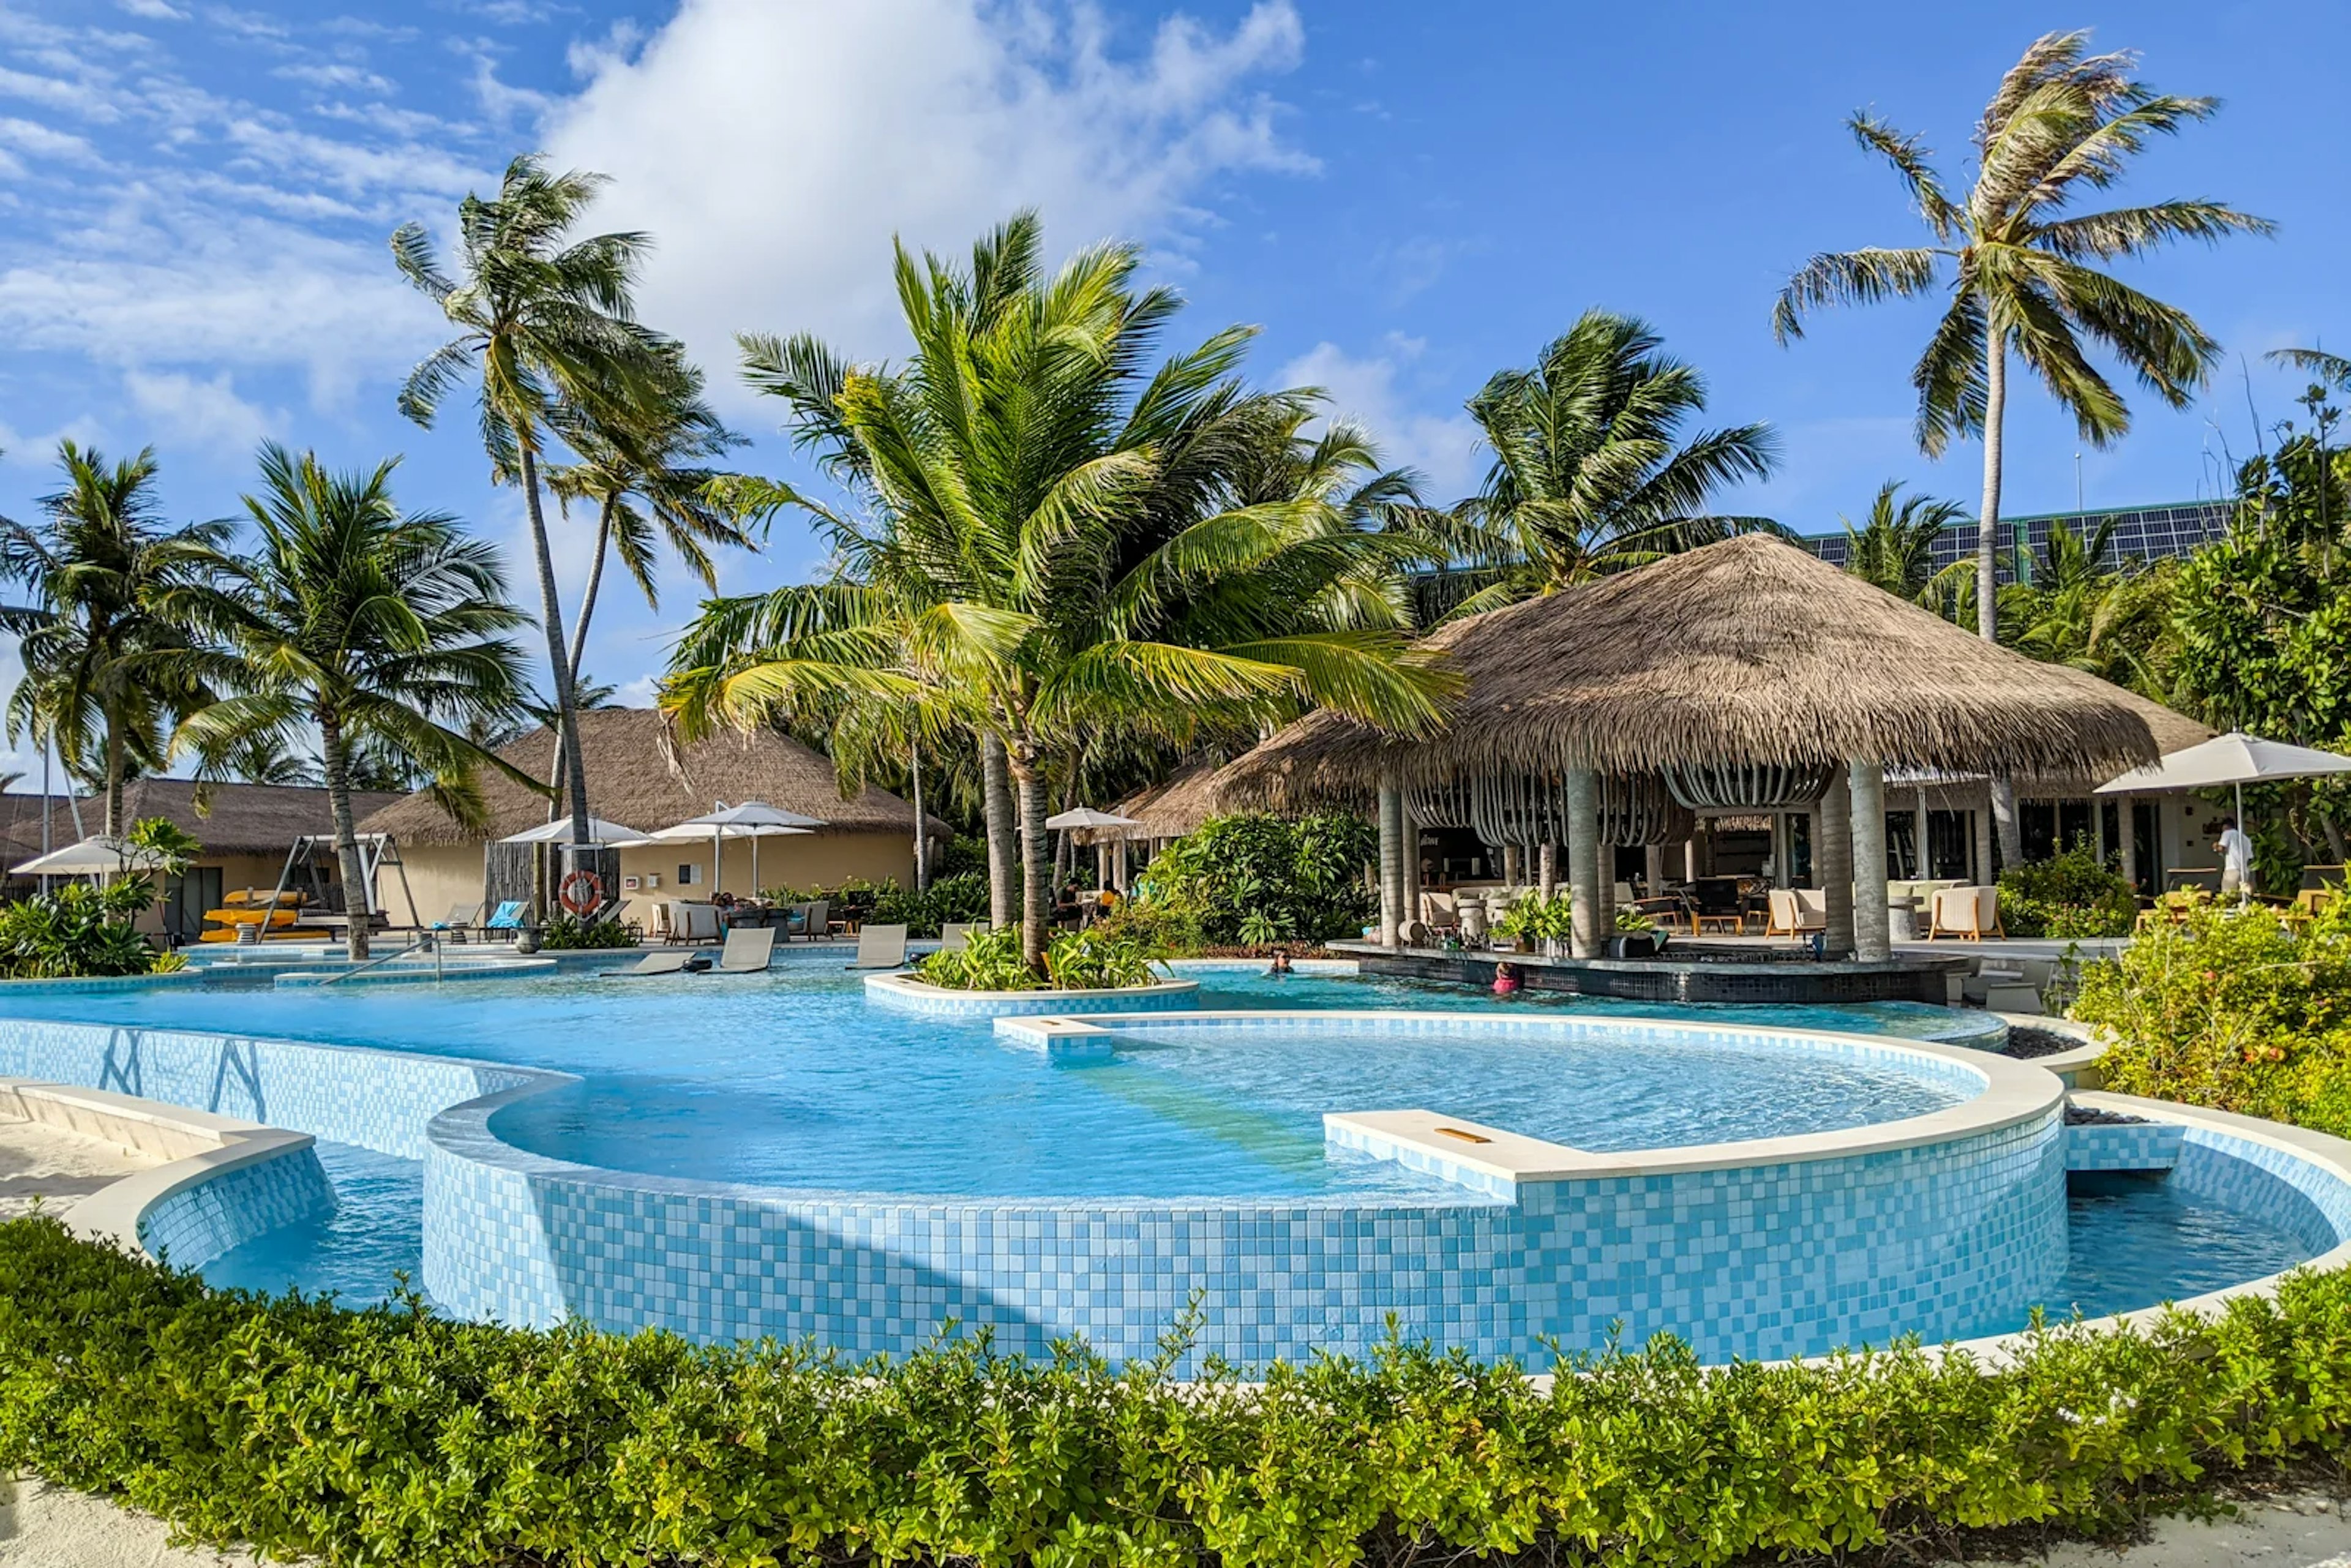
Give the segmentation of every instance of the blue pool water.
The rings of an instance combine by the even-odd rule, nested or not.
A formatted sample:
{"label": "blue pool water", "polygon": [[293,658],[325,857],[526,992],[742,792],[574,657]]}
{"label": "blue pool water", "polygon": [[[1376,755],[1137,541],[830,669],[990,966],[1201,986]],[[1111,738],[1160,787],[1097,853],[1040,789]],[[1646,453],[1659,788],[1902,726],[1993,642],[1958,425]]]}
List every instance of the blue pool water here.
{"label": "blue pool water", "polygon": [[[1123,1038],[1113,1060],[1070,1066],[998,1040],[989,1023],[909,1016],[873,1007],[838,962],[797,964],[765,976],[627,980],[578,977],[340,990],[236,988],[48,997],[41,1012],[475,1057],[580,1074],[582,1082],[509,1106],[492,1122],[496,1134],[530,1152],[626,1172],[768,1186],[1001,1197],[1385,1195],[1460,1201],[1461,1190],[1385,1160],[1325,1149],[1323,1113],[1423,1107],[1584,1148],[1610,1151],[1833,1130],[1920,1114],[1957,1103],[1964,1092],[1899,1062],[1844,1060],[1799,1047],[1453,1034],[1318,1039],[1306,1032],[1183,1031]],[[1211,973],[1198,999],[1202,1009],[1434,1006],[1482,1012],[1502,1004],[1462,991],[1353,979]],[[1919,1028],[1911,1014],[1724,1009],[1719,1015],[1841,1025],[1884,1017]]]}

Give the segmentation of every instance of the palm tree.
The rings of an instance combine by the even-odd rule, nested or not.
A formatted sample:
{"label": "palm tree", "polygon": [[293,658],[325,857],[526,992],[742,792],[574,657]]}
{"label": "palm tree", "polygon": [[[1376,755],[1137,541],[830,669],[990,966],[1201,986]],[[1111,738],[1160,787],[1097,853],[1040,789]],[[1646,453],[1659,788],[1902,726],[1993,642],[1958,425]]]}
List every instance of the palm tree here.
{"label": "palm tree", "polygon": [[222,520],[164,528],[156,494],[158,465],[152,449],[110,465],[99,452],[66,441],[59,449],[66,486],[41,500],[42,522],[32,526],[0,521],[0,576],[26,585],[33,602],[0,611],[0,628],[17,634],[26,673],[8,703],[6,724],[11,741],[28,732],[56,745],[70,774],[104,792],[104,832],[122,832],[122,786],[132,772],[162,767],[166,732],[181,715],[210,699],[198,673],[183,659],[191,645],[189,629],[164,607],[171,591],[204,568],[231,531]]}
{"label": "palm tree", "polygon": [[[601,421],[564,414],[559,428],[579,459],[548,471],[549,487],[567,507],[574,500],[595,507],[599,525],[568,654],[575,709],[597,706],[580,689],[584,652],[607,560],[615,551],[650,608],[659,609],[657,576],[662,542],[713,593],[717,586],[713,548],[755,548],[741,524],[711,497],[719,472],[702,464],[739,444],[703,399],[703,376],[673,344],[663,346],[659,371],[640,404]],[[549,789],[559,786],[570,746],[559,713],[549,719],[559,738]]]}
{"label": "palm tree", "polygon": [[[540,619],[563,734],[572,734],[576,700],[541,497],[540,459],[550,434],[567,426],[622,431],[669,384],[672,346],[634,321],[632,287],[646,238],[635,233],[610,233],[566,243],[605,180],[579,171],[552,175],[539,158],[528,154],[508,164],[496,200],[468,194],[457,210],[463,280],[446,275],[423,225],[404,224],[392,237],[392,250],[402,275],[436,303],[460,332],[413,371],[398,399],[402,413],[428,427],[446,395],[465,377],[478,373],[481,429],[495,476],[517,482],[524,492],[540,591]],[[567,747],[565,767],[575,843],[587,843],[589,812],[584,768],[576,747]]]}
{"label": "palm tree", "polygon": [[1462,597],[1453,613],[1473,613],[1745,531],[1776,527],[1765,518],[1709,514],[1708,499],[1724,485],[1769,476],[1777,454],[1770,427],[1760,423],[1680,438],[1683,423],[1706,407],[1705,379],[1694,369],[1661,353],[1662,338],[1635,318],[1593,308],[1543,349],[1532,369],[1499,371],[1467,404],[1495,456],[1480,492],[1453,508],[1449,534],[1458,567],[1447,575]]}
{"label": "palm tree", "polygon": [[[1378,724],[1423,730],[1437,721],[1449,682],[1406,649],[1392,607],[1374,612],[1342,582],[1359,552],[1380,546],[1319,494],[1249,504],[1235,490],[1246,457],[1262,453],[1269,422],[1294,430],[1299,395],[1249,393],[1236,373],[1251,332],[1231,328],[1151,371],[1157,337],[1180,303],[1170,291],[1134,287],[1138,252],[1112,245],[1081,251],[1050,278],[1040,267],[1038,221],[1025,213],[976,245],[968,269],[898,249],[898,292],[915,352],[904,370],[852,367],[811,340],[746,340],[752,382],[787,400],[797,437],[863,505],[856,515],[766,483],[741,488],[745,503],[805,508],[834,545],[837,580],[710,605],[679,648],[664,702],[690,723],[751,722],[814,706],[902,704],[905,727],[953,726],[1001,747],[1017,800],[1024,874],[1024,953],[1040,961],[1049,911],[1048,772],[1050,758],[1104,727],[1178,739],[1217,726],[1269,724],[1320,702]],[[991,841],[1012,836],[991,811]]]}
{"label": "palm tree", "polygon": [[[1980,635],[1998,639],[1997,574],[2007,359],[2011,349],[2076,421],[2082,439],[2103,447],[2128,431],[2129,411],[2115,387],[2088,361],[2084,340],[2108,350],[2168,405],[2183,407],[2205,382],[2220,348],[2187,313],[2132,288],[2095,265],[2142,255],[2172,241],[2272,232],[2274,225],[2211,201],[2180,199],[2091,213],[2068,213],[2075,198],[2112,186],[2154,135],[2174,133],[2217,112],[2218,99],[2158,94],[2134,78],[2135,54],[2088,55],[2085,31],[2042,36],[2005,76],[1974,131],[1976,181],[1961,200],[1951,198],[1921,141],[1862,110],[1847,121],[1863,148],[1886,157],[1902,179],[1934,239],[1928,246],[1818,254],[1789,280],[1773,311],[1773,331],[1782,344],[1802,336],[1808,308],[1948,291],[1949,303],[1911,378],[1918,397],[1917,439],[1926,454],[1939,456],[1955,435],[1981,434],[1985,447],[1975,595]],[[1995,780],[1994,810],[2003,860],[2015,864],[2022,851],[2011,793]]]}
{"label": "palm tree", "polygon": [[311,453],[298,457],[273,443],[261,452],[261,493],[244,501],[260,546],[251,557],[221,557],[213,580],[180,591],[189,617],[213,630],[225,643],[234,694],[187,716],[173,738],[173,752],[193,751],[208,768],[257,743],[285,748],[315,730],[350,912],[349,951],[353,961],[368,956],[364,873],[350,801],[354,753],[396,756],[429,778],[434,792],[459,821],[478,821],[484,813],[473,774],[484,763],[514,771],[468,736],[468,727],[497,723],[517,706],[522,688],[522,654],[503,634],[528,621],[509,601],[497,552],[440,513],[403,513],[391,492],[392,461],[369,471],[330,475]]}
{"label": "palm tree", "polygon": [[1965,509],[1957,502],[1917,494],[1896,500],[1903,482],[1888,479],[1877,490],[1864,527],[1857,530],[1848,518],[1839,517],[1848,538],[1846,570],[1900,599],[1938,609],[1949,600],[1955,568],[1937,569],[1933,563],[1933,548],[1949,527],[1965,518]]}

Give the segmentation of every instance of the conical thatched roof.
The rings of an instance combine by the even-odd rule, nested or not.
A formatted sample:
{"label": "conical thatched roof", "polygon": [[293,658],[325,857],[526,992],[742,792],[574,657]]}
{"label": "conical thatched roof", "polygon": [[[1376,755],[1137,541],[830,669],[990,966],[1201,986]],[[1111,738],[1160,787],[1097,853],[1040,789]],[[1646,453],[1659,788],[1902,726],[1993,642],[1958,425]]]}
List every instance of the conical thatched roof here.
{"label": "conical thatched roof", "polygon": [[[824,833],[913,832],[914,812],[904,800],[872,786],[847,800],[841,800],[831,761],[778,733],[722,734],[689,744],[677,744],[663,715],[654,709],[590,709],[580,716],[590,807],[597,816],[649,832],[712,810],[715,802],[756,800],[825,821]],[[549,802],[500,773],[485,768],[476,778],[489,807],[488,827],[478,833],[459,827],[423,792],[408,797],[362,821],[361,831],[392,833],[402,844],[462,844],[498,839],[545,822]],[[553,733],[543,727],[504,748],[499,755],[534,778],[546,778],[553,758]]]}
{"label": "conical thatched roof", "polygon": [[1692,763],[1814,763],[1875,756],[1895,766],[2038,776],[2107,775],[2156,758],[2157,739],[2133,701],[2109,686],[2000,648],[1773,538],[1752,534],[1447,625],[1426,641],[1449,654],[1467,686],[1445,733],[1426,743],[1395,742],[1324,710],[1290,726],[1222,772],[1214,791],[1219,803],[1293,805],[1362,796],[1386,768],[1411,782],[1435,782],[1469,770],[1587,768],[1627,775]]}
{"label": "conical thatched roof", "polygon": [[1135,820],[1133,826],[1078,830],[1072,834],[1076,842],[1089,845],[1123,841],[1146,841],[1184,837],[1217,812],[1211,790],[1222,763],[1210,758],[1187,763],[1166,780],[1133,794],[1109,809],[1116,814]]}

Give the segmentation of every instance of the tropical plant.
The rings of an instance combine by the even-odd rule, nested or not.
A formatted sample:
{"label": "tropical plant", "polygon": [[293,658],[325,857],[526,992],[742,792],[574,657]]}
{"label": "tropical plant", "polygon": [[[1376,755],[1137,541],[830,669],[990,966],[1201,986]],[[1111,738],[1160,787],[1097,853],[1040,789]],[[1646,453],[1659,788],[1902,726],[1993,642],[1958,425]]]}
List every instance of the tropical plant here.
{"label": "tropical plant", "polygon": [[1097,926],[1059,935],[1048,946],[1045,964],[1054,987],[1064,989],[1123,989],[1152,985],[1161,977],[1145,946],[1133,939]]}
{"label": "tropical plant", "polygon": [[1856,529],[1849,519],[1839,517],[1847,538],[1846,570],[1900,599],[1939,610],[1950,601],[1958,566],[1938,569],[1933,560],[1934,547],[1945,531],[1966,516],[1959,503],[1919,494],[1896,498],[1904,484],[1891,478],[1879,486],[1863,527]]}
{"label": "tropical plant", "polygon": [[76,881],[0,907],[0,977],[48,979],[141,975],[157,971],[159,954],[135,925],[153,901],[153,889],[144,874],[116,877],[100,887]]}
{"label": "tropical plant", "polygon": [[892,883],[878,893],[870,919],[882,923],[906,925],[910,936],[936,936],[946,923],[971,924],[988,918],[988,885],[984,873],[966,872],[935,878],[925,889],[902,888]]}
{"label": "tropical plant", "polygon": [[[519,484],[524,497],[540,592],[540,619],[562,734],[575,734],[578,706],[542,500],[541,460],[549,439],[563,433],[599,432],[615,446],[646,439],[659,421],[645,411],[677,394],[680,361],[670,342],[634,322],[632,287],[646,238],[635,233],[609,233],[574,241],[569,238],[606,180],[590,172],[550,173],[541,158],[526,154],[508,164],[495,200],[469,193],[457,209],[462,276],[447,275],[425,227],[412,221],[392,235],[392,254],[402,277],[434,301],[459,333],[413,369],[398,397],[402,413],[428,428],[450,392],[469,375],[478,377],[481,431],[495,478]],[[587,843],[589,815],[584,765],[574,747],[565,754],[567,794],[576,843]]]}
{"label": "tropical plant", "polygon": [[1533,890],[1518,896],[1490,927],[1492,935],[1514,941],[1521,936],[1541,942],[1565,942],[1573,939],[1573,889],[1562,887],[1550,895]]}
{"label": "tropical plant", "polygon": [[[1975,130],[1976,182],[1961,197],[1949,194],[1923,141],[1862,110],[1846,122],[1862,147],[1888,160],[1931,232],[1930,245],[1817,254],[1790,279],[1773,311],[1773,332],[1783,344],[1802,336],[1807,309],[1948,290],[1949,304],[1911,377],[1918,400],[1916,437],[1926,454],[1939,456],[1954,437],[1981,434],[1984,448],[1975,597],[1979,633],[1998,638],[1998,568],[2007,360],[2011,350],[2075,419],[2082,439],[2103,447],[2127,432],[2130,413],[2120,394],[2089,361],[2084,340],[2105,347],[2167,404],[2183,407],[2204,383],[2220,348],[2187,313],[2131,287],[2098,267],[2187,238],[2214,241],[2234,233],[2269,233],[2273,225],[2212,201],[2178,200],[2087,213],[2069,211],[2075,200],[2115,185],[2153,136],[2174,133],[2217,112],[2217,99],[2159,94],[2135,78],[2136,55],[2089,55],[2086,32],[2044,34],[2007,72]],[[2012,864],[2022,857],[2011,792],[1996,779],[1994,813],[2002,859]]]}
{"label": "tropical plant", "polygon": [[556,950],[610,949],[639,946],[640,936],[615,915],[590,919],[559,910],[538,927],[538,941],[542,948]]}
{"label": "tropical plant", "polygon": [[993,991],[1032,989],[1042,984],[1039,972],[1023,955],[1020,930],[1016,926],[1003,926],[970,933],[966,945],[958,951],[941,950],[926,956],[917,967],[919,977],[928,983],[948,988]]}
{"label": "tropical plant", "polygon": [[12,743],[28,733],[56,747],[70,775],[104,794],[103,832],[122,832],[122,786],[131,773],[162,768],[171,726],[210,695],[181,656],[192,646],[189,629],[163,608],[174,588],[198,574],[230,534],[230,524],[216,521],[166,528],[156,495],[158,466],[152,449],[114,464],[68,440],[59,446],[65,487],[40,500],[41,522],[31,526],[0,520],[0,575],[30,590],[30,603],[0,609],[0,629],[18,636],[25,674],[8,700],[5,726]]}
{"label": "tropical plant", "polygon": [[1632,904],[1619,904],[1614,909],[1613,917],[1615,929],[1619,934],[1646,934],[1654,932],[1656,928],[1656,922]]}
{"label": "tropical plant", "polygon": [[1705,380],[1696,370],[1662,353],[1662,339],[1639,319],[1593,308],[1542,350],[1532,368],[1498,371],[1467,404],[1494,457],[1480,491],[1430,525],[1450,552],[1455,614],[1473,613],[1744,532],[1778,527],[1766,518],[1711,513],[1709,498],[1723,486],[1770,476],[1777,446],[1768,424],[1755,423],[1682,436],[1683,424],[1706,407]]}
{"label": "tropical plant", "polygon": [[2000,921],[2009,936],[2022,938],[2089,939],[2131,936],[2139,912],[2136,891],[2128,882],[2106,867],[2088,848],[2076,847],[2043,861],[2003,868],[1999,878]]}
{"label": "tropical plant", "polygon": [[857,517],[767,481],[735,487],[738,506],[805,508],[835,547],[836,580],[709,605],[680,645],[664,701],[688,724],[757,724],[811,709],[841,715],[850,732],[902,747],[925,730],[961,729],[977,737],[988,780],[990,844],[1011,842],[997,757],[1018,800],[1024,956],[1040,966],[1050,905],[1050,771],[1053,758],[1105,728],[1185,743],[1206,732],[1248,732],[1320,703],[1381,727],[1422,733],[1436,724],[1455,683],[1406,643],[1400,596],[1365,592],[1364,581],[1403,550],[1320,492],[1256,505],[1238,499],[1236,483],[1273,432],[1294,435],[1303,393],[1249,393],[1237,377],[1250,331],[1234,327],[1153,370],[1148,361],[1179,302],[1170,290],[1135,288],[1136,250],[1097,246],[1045,276],[1037,219],[1025,213],[976,246],[968,268],[898,251],[898,295],[915,352],[904,370],[852,367],[811,340],[745,340],[753,384],[788,401],[798,439],[866,508]]}
{"label": "tropical plant", "polygon": [[[219,558],[214,580],[179,591],[183,612],[221,639],[225,651],[207,658],[207,669],[231,695],[191,715],[179,728],[172,749],[195,753],[207,769],[259,740],[280,745],[316,732],[343,885],[359,915],[369,894],[351,807],[350,755],[361,744],[397,753],[431,776],[434,795],[458,821],[478,821],[484,810],[473,776],[486,763],[529,782],[468,736],[468,727],[498,721],[518,700],[522,656],[502,634],[524,620],[509,603],[496,550],[441,513],[403,513],[391,491],[392,461],[365,473],[329,474],[312,454],[295,455],[272,443],[261,452],[261,493],[244,501],[260,546],[253,555]],[[350,957],[368,956],[368,921],[353,917],[348,925]]]}
{"label": "tropical plant", "polygon": [[1207,945],[1266,946],[1287,940],[1318,941],[1358,933],[1376,907],[1364,887],[1363,870],[1376,852],[1376,833],[1358,817],[1336,813],[1311,815],[1293,821],[1265,814],[1240,814],[1212,818],[1155,856],[1136,884],[1139,901],[1185,912]]}
{"label": "tropical plant", "polygon": [[2297,930],[2265,907],[2206,906],[2143,933],[2116,958],[2085,967],[2072,1015],[2112,1033],[2116,1041],[2099,1063],[2105,1084],[2120,1092],[2169,1098],[2351,1136],[2351,904],[2339,899]]}

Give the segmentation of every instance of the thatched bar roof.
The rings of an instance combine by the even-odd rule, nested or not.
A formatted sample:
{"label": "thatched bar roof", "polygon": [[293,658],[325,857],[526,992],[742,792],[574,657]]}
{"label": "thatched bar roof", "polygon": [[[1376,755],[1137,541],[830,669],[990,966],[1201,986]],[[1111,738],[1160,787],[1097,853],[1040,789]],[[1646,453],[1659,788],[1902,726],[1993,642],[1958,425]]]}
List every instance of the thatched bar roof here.
{"label": "thatched bar roof", "polygon": [[[782,735],[724,733],[688,744],[677,742],[664,715],[654,709],[590,709],[580,716],[590,809],[597,816],[649,832],[706,812],[718,801],[757,800],[827,822],[821,833],[913,832],[912,806],[895,795],[870,786],[848,800],[841,799],[832,761]],[[476,778],[490,810],[486,831],[475,832],[455,823],[426,793],[413,795],[371,815],[360,824],[363,831],[392,833],[402,845],[455,845],[496,840],[546,822],[549,802],[502,774],[485,768]],[[532,777],[546,779],[553,760],[553,732],[542,727],[502,750],[500,756]]]}
{"label": "thatched bar roof", "polygon": [[1194,831],[1218,811],[1213,797],[1213,784],[1222,765],[1213,759],[1189,762],[1165,781],[1131,795],[1107,810],[1136,821],[1134,827],[1073,830],[1074,842],[1090,845],[1121,841],[1135,842],[1180,838]]}
{"label": "thatched bar roof", "polygon": [[2108,776],[2158,757],[2157,738],[2136,699],[2085,675],[1988,645],[1972,634],[1773,538],[1753,534],[1441,627],[1426,643],[1449,654],[1467,686],[1445,732],[1427,743],[1397,741],[1322,710],[1290,726],[1218,775],[1214,797],[1228,808],[1361,798],[1387,768],[1410,784],[1488,769],[1588,769],[1635,774],[1698,762],[1809,764],[1875,756],[1894,766],[2031,776]]}

